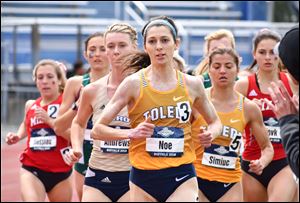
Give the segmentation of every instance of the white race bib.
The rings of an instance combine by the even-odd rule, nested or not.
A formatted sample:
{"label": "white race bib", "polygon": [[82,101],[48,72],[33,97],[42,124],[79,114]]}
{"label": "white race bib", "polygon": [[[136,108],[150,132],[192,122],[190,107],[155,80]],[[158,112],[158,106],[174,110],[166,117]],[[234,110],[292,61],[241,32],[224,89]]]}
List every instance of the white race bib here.
{"label": "white race bib", "polygon": [[66,152],[70,150],[71,148],[71,146],[67,146],[69,147],[62,148],[60,151],[62,157],[65,163],[68,164],[66,160]]}
{"label": "white race bib", "polygon": [[33,129],[31,132],[31,134],[29,142],[29,146],[31,150],[36,151],[47,151],[51,150],[55,148],[57,144],[57,137],[54,132],[53,129],[49,128],[41,128],[37,129]]}
{"label": "white race bib", "polygon": [[93,139],[91,137],[91,130],[89,129],[85,129],[84,134],[84,140],[89,141],[93,141]]}
{"label": "white race bib", "polygon": [[267,126],[266,127],[268,131],[269,137],[271,142],[276,143],[281,143],[280,128],[281,127]]}
{"label": "white race bib", "polygon": [[184,134],[183,129],[174,127],[155,127],[154,132],[154,133],[151,138],[146,138],[146,150],[151,156],[156,157],[179,157],[183,155],[184,149]]}
{"label": "white race bib", "polygon": [[232,151],[230,151],[230,147],[229,146],[225,146],[214,144],[212,144],[209,148],[205,148],[204,151],[202,159],[202,164],[208,166],[225,169],[235,169],[236,165],[237,158],[238,154],[236,152]]}
{"label": "white race bib", "polygon": [[37,137],[31,137],[30,140],[29,144],[30,148],[34,149],[35,150],[40,150],[42,151],[49,150],[54,147],[56,147],[56,144],[57,140],[55,135],[53,136]]}
{"label": "white race bib", "polygon": [[124,154],[128,154],[129,142],[131,141],[128,139],[124,140],[120,140],[108,141],[100,141],[100,145],[101,149],[104,153],[109,153]]}
{"label": "white race bib", "polygon": [[231,157],[214,154],[206,153],[204,152],[202,160],[202,164],[208,166],[214,167],[216,168],[231,169],[235,169],[236,165],[236,162],[237,158],[235,157]]}

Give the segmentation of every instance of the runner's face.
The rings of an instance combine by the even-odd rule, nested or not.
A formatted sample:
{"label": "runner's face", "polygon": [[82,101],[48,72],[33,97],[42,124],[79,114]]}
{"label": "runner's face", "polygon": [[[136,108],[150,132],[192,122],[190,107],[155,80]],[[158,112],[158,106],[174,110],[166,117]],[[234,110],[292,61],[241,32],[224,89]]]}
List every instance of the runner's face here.
{"label": "runner's face", "polygon": [[36,83],[37,87],[40,92],[42,96],[46,96],[50,97],[58,93],[59,93],[59,88],[60,82],[55,71],[55,69],[52,65],[48,64],[38,67],[36,74]]}
{"label": "runner's face", "polygon": [[228,86],[233,86],[236,78],[237,76],[238,69],[237,68],[237,63],[236,65],[232,56],[226,53],[222,55],[221,54],[217,54],[212,57],[212,61],[211,65],[209,69],[209,74],[211,78],[214,87],[215,86],[223,86],[221,87]]}
{"label": "runner's face", "polygon": [[120,33],[114,32],[116,33],[108,33],[106,36],[105,43],[106,41],[106,53],[110,62],[111,66],[120,66],[122,63],[122,61],[120,61],[120,58],[125,55],[130,53],[134,51],[136,48],[133,44],[130,38],[129,34],[124,33]]}
{"label": "runner's face", "polygon": [[99,36],[97,36],[92,38],[91,38],[88,43],[87,50],[85,54],[85,57],[92,69],[101,70],[108,67],[108,59],[106,53],[103,37]]}
{"label": "runner's face", "polygon": [[152,26],[154,27],[150,27],[147,31],[146,39],[144,47],[145,51],[149,54],[151,62],[151,64],[158,65],[163,65],[170,64],[172,63],[174,51],[177,49],[178,44],[177,42],[175,43],[172,35],[170,29],[165,26]]}
{"label": "runner's face", "polygon": [[258,43],[257,48],[253,54],[254,59],[256,59],[259,69],[266,71],[273,71],[273,70],[278,68],[278,64],[279,62],[278,57],[274,54],[273,49],[275,46],[277,42],[275,40],[271,39],[265,39]]}

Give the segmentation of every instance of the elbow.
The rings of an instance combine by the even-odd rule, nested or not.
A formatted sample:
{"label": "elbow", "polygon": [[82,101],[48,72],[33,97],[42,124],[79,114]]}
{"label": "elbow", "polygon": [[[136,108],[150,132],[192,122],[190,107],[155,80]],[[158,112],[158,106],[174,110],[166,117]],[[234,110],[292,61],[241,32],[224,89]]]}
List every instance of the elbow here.
{"label": "elbow", "polygon": [[220,135],[221,134],[223,129],[223,125],[219,117],[217,117],[217,121],[216,121],[218,128],[218,134]]}
{"label": "elbow", "polygon": [[95,131],[94,127],[91,131],[90,135],[92,139],[96,140]]}
{"label": "elbow", "polygon": [[272,145],[272,143],[270,147],[270,153],[272,154],[272,158],[273,160],[274,153],[274,149]]}
{"label": "elbow", "polygon": [[58,135],[62,135],[65,131],[65,129],[59,125],[57,124],[59,123],[55,122],[54,125],[53,129],[56,134]]}
{"label": "elbow", "polygon": [[57,122],[58,121],[54,121],[54,125],[53,129],[57,135],[58,135],[63,133],[62,130]]}
{"label": "elbow", "polygon": [[218,116],[218,120],[219,130],[222,131],[223,125],[219,117]]}
{"label": "elbow", "polygon": [[97,123],[99,124],[94,125],[94,126],[91,131],[91,138],[95,140],[100,140],[105,141],[107,140],[107,136],[106,134],[107,130],[105,129],[105,125],[101,124]]}
{"label": "elbow", "polygon": [[94,126],[91,131],[91,135],[90,133],[91,138],[95,140],[99,140],[100,136],[99,135],[99,130],[97,126]]}
{"label": "elbow", "polygon": [[273,159],[274,153],[274,149],[272,144],[271,143],[270,141],[269,143],[264,149],[264,151],[266,151],[268,155],[269,155],[271,160]]}
{"label": "elbow", "polygon": [[272,144],[271,141],[269,141],[266,146],[265,148],[269,149],[267,150],[274,154],[274,149]]}

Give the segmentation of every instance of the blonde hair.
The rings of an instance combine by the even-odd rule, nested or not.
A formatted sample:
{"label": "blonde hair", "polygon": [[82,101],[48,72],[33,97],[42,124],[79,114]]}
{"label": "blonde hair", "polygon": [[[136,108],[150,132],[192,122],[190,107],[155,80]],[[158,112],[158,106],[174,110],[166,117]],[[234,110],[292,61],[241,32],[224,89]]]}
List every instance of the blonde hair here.
{"label": "blonde hair", "polygon": [[128,34],[130,37],[130,39],[135,46],[138,46],[137,37],[137,32],[135,28],[134,28],[130,25],[126,23],[116,23],[110,26],[109,26],[104,35],[104,39],[106,39],[107,34],[112,33],[121,33]]}
{"label": "blonde hair", "polygon": [[205,57],[196,68],[195,71],[195,75],[199,75],[205,73],[208,69],[208,62],[207,57],[210,46],[210,42],[214,40],[219,40],[223,38],[227,38],[230,40],[232,48],[235,49],[235,40],[233,34],[230,30],[224,29],[220,29],[216,31],[208,34],[208,35],[205,36],[204,51],[204,57]]}
{"label": "blonde hair", "polygon": [[187,71],[184,69],[186,69],[186,65],[184,59],[180,56],[178,52],[174,52],[173,59],[173,60],[175,63],[175,69],[179,70],[179,71],[183,72]]}
{"label": "blonde hair", "polygon": [[33,70],[32,77],[33,75],[33,79],[36,83],[37,75],[37,70],[38,70],[40,66],[51,65],[54,69],[58,79],[61,83],[59,86],[59,92],[62,93],[64,89],[66,82],[66,76],[64,71],[61,67],[61,63],[57,61],[50,59],[42,59],[36,64]]}

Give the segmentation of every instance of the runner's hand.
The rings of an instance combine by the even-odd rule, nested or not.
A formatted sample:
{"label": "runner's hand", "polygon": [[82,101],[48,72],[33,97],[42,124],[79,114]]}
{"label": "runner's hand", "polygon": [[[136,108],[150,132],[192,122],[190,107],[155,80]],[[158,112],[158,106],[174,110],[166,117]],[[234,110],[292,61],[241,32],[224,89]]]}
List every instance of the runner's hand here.
{"label": "runner's hand", "polygon": [[65,160],[67,164],[71,166],[72,165],[78,162],[79,160],[82,156],[82,152],[80,151],[76,151],[71,148],[70,150],[65,153]]}
{"label": "runner's hand", "polygon": [[132,139],[147,138],[152,136],[154,132],[155,125],[151,123],[150,124],[151,119],[149,116],[145,121],[141,123],[135,128],[130,131],[129,138]]}
{"label": "runner's hand", "polygon": [[10,145],[17,143],[20,139],[20,138],[17,134],[10,132],[6,135],[6,142],[9,146]]}
{"label": "runner's hand", "polygon": [[212,134],[209,130],[208,132],[205,128],[200,128],[200,134],[199,132],[198,136],[200,140],[200,144],[204,147],[206,148],[211,146],[211,143],[213,139]]}
{"label": "runner's hand", "polygon": [[263,171],[264,167],[260,160],[259,159],[257,160],[251,160],[249,166],[250,170],[249,168],[249,172],[252,172],[258,175],[261,175]]}

